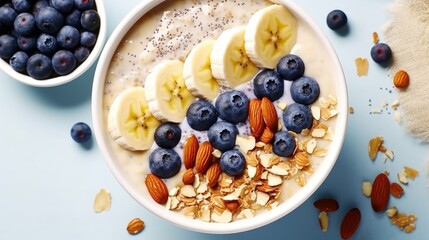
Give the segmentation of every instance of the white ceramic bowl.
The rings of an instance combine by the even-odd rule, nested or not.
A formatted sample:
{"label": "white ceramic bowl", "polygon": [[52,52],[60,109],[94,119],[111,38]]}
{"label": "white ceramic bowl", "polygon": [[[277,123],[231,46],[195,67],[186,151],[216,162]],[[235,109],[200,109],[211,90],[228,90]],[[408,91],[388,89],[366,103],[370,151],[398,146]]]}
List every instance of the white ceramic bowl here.
{"label": "white ceramic bowl", "polygon": [[74,70],[70,73],[66,75],[40,80],[35,79],[25,74],[20,73],[13,70],[9,63],[0,58],[0,69],[2,70],[11,77],[18,81],[31,86],[38,87],[52,87],[64,84],[69,82],[77,78],[81,75],[88,69],[89,69],[96,60],[103,48],[106,39],[107,29],[106,13],[104,5],[103,0],[95,0],[97,11],[100,17],[100,26],[97,41],[90,54],[86,60],[82,63]]}
{"label": "white ceramic bowl", "polygon": [[[258,214],[253,218],[234,221],[230,223],[209,223],[198,220],[190,219],[179,213],[171,211],[153,201],[147,191],[138,190],[128,178],[126,173],[119,160],[114,157],[114,151],[111,146],[112,140],[107,130],[106,122],[105,109],[103,106],[103,100],[105,80],[109,70],[109,64],[119,44],[129,29],[145,14],[150,10],[165,0],[153,0],[151,1],[145,1],[140,4],[129,13],[117,27],[112,34],[105,47],[100,57],[97,67],[93,86],[92,99],[92,111],[94,131],[97,142],[101,152],[114,175],[126,191],[138,202],[148,210],[172,223],[189,230],[200,232],[221,234],[241,232],[257,228],[272,222],[286,215],[298,207],[309,197],[315,192],[329,174],[337,159],[343,144],[346,127],[348,109],[348,105],[346,83],[342,69],[336,54],[330,43],[323,33],[308,15],[295,4],[291,1],[285,0],[278,0],[277,2],[284,5],[301,21],[308,24],[326,50],[327,54],[324,59],[331,63],[332,70],[336,79],[332,79],[333,88],[328,90],[333,92],[338,100],[337,110],[339,111],[336,121],[334,140],[330,143],[330,147],[327,154],[322,163],[308,180],[307,185],[299,190],[273,210]],[[141,181],[145,181],[143,175]]]}

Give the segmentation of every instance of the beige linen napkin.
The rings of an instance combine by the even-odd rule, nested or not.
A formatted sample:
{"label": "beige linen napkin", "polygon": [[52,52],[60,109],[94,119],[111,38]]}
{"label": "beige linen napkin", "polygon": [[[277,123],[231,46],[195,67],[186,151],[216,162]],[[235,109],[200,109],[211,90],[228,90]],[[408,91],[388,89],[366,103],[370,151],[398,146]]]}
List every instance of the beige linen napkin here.
{"label": "beige linen napkin", "polygon": [[405,70],[410,75],[410,84],[408,88],[402,91],[398,90],[398,95],[404,119],[403,121],[404,125],[412,135],[429,143],[429,0],[396,0],[388,9],[392,15],[384,30],[384,36],[385,40],[391,47],[393,54],[393,60],[389,70],[392,76],[400,69]]}

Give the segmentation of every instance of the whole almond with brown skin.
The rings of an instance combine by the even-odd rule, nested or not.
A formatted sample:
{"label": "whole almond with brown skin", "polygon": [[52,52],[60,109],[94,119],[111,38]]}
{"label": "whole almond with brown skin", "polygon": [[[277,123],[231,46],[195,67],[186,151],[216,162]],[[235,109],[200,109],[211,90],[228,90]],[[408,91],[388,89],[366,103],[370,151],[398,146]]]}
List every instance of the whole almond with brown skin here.
{"label": "whole almond with brown skin", "polygon": [[403,70],[399,70],[399,71],[395,73],[393,80],[394,86],[399,89],[403,89],[407,88],[410,82],[409,76],[407,72]]}
{"label": "whole almond with brown skin", "polygon": [[143,230],[144,226],[144,222],[139,218],[134,218],[129,222],[127,226],[127,230],[129,234],[134,235],[139,233]]}
{"label": "whole almond with brown skin", "polygon": [[250,128],[252,136],[253,136],[257,139],[261,136],[263,131],[265,127],[265,123],[263,118],[262,113],[261,105],[262,101],[256,98],[249,100],[249,105],[248,116]]}
{"label": "whole almond with brown skin", "polygon": [[390,185],[390,191],[391,195],[397,198],[399,198],[403,195],[404,191],[404,189],[397,183],[395,182]]}
{"label": "whole almond with brown skin", "polygon": [[334,199],[330,198],[324,198],[318,200],[313,203],[314,207],[316,207],[318,210],[326,212],[332,212],[336,211],[339,207],[339,206],[338,202]]}
{"label": "whole almond with brown skin", "polygon": [[340,229],[340,234],[343,240],[344,239],[349,239],[354,235],[358,228],[360,223],[361,218],[361,214],[359,209],[358,208],[354,208],[350,210],[349,210],[346,214],[342,221]]}
{"label": "whole almond with brown skin", "polygon": [[263,118],[265,123],[267,127],[269,127],[272,132],[277,132],[278,128],[278,119],[277,112],[274,105],[267,97],[263,97],[261,103],[261,109]]}
{"label": "whole almond with brown skin", "polygon": [[238,200],[233,200],[231,201],[224,201],[225,207],[233,213],[237,212],[237,211],[240,206],[240,204]]}
{"label": "whole almond with brown skin", "polygon": [[259,140],[264,143],[267,144],[271,143],[271,141],[272,141],[274,137],[274,133],[272,132],[268,126],[266,126]]}
{"label": "whole almond with brown skin", "polygon": [[183,162],[186,169],[189,169],[194,167],[197,154],[199,148],[199,144],[197,138],[196,139],[195,135],[190,135],[186,140],[184,144],[183,153]]}
{"label": "whole almond with brown skin", "polygon": [[197,173],[205,173],[209,167],[211,163],[212,159],[212,156],[213,148],[209,141],[204,141],[200,146],[197,153],[195,163],[195,169]]}
{"label": "whole almond with brown skin", "polygon": [[215,162],[211,164],[206,173],[208,184],[209,187],[215,187],[217,184],[220,176],[222,172],[222,170],[219,162]]}
{"label": "whole almond with brown skin", "polygon": [[390,182],[388,178],[384,173],[379,173],[381,174],[377,175],[374,181],[372,186],[371,199],[371,205],[374,211],[379,212],[381,212],[385,210],[388,204],[389,199],[390,195]]}
{"label": "whole almond with brown skin", "polygon": [[153,174],[149,174],[146,176],[145,183],[149,193],[151,196],[157,203],[162,204],[166,203],[168,199],[168,191],[167,187],[163,181],[163,180]]}
{"label": "whole almond with brown skin", "polygon": [[195,179],[195,175],[192,168],[188,169],[187,169],[182,176],[182,182],[186,185],[192,185],[194,183]]}

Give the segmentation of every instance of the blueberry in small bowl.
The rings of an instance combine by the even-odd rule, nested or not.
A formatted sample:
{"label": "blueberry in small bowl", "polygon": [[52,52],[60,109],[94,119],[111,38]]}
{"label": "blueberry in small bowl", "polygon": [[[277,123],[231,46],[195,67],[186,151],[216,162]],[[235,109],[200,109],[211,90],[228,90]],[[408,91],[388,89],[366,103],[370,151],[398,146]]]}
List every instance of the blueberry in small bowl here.
{"label": "blueberry in small bowl", "polygon": [[218,113],[213,105],[209,102],[205,100],[198,100],[190,105],[187,111],[186,118],[189,125],[192,129],[199,131],[203,131],[207,130],[217,121],[218,117]]}
{"label": "blueberry in small bowl", "polygon": [[151,172],[157,176],[161,178],[169,178],[177,174],[181,167],[181,161],[180,157],[177,152],[172,149],[156,148],[149,156],[149,167]]}
{"label": "blueberry in small bowl", "polygon": [[220,94],[217,98],[215,102],[215,106],[218,112],[220,118],[231,123],[235,124],[246,121],[248,114],[248,110],[249,100],[247,96],[243,92],[235,90],[231,90]]}
{"label": "blueberry in small bowl", "polygon": [[10,64],[13,69],[18,72],[23,72],[26,70],[27,62],[29,58],[28,54],[22,51],[17,51],[10,59]]}
{"label": "blueberry in small bowl", "polygon": [[296,147],[296,141],[295,139],[289,132],[285,131],[280,131],[276,133],[275,132],[274,138],[272,144],[273,148],[273,152],[277,155],[283,157],[288,157],[292,155]]}
{"label": "blueberry in small bowl", "polygon": [[233,176],[238,176],[242,174],[244,170],[245,166],[245,158],[243,154],[237,149],[233,149],[228,151],[227,151],[222,154],[220,160],[219,160],[222,171],[228,175]]}
{"label": "blueberry in small bowl", "polygon": [[254,78],[253,81],[254,93],[257,98],[261,99],[264,97],[266,97],[272,101],[275,101],[282,97],[284,92],[284,81],[276,71],[269,69],[264,69],[257,74]]}
{"label": "blueberry in small bowl", "polygon": [[299,134],[300,133],[305,129],[310,129],[312,125],[313,121],[313,118],[312,113],[309,107],[305,105],[298,103],[293,103],[289,105],[288,105],[284,112],[283,113],[283,120],[284,126],[288,129],[286,130],[292,131]]}
{"label": "blueberry in small bowl", "polygon": [[229,150],[235,147],[236,138],[238,134],[238,130],[236,126],[232,124],[225,121],[220,121],[216,123],[208,130],[208,138],[213,147],[218,150],[223,151]]}
{"label": "blueberry in small bowl", "polygon": [[57,74],[61,75],[65,75],[71,72],[75,68],[76,64],[76,59],[73,54],[73,53],[67,50],[60,50],[53,55],[52,60],[52,65],[53,69]]}
{"label": "blueberry in small bowl", "polygon": [[166,122],[159,125],[155,131],[154,137],[155,141],[159,147],[168,149],[173,148],[178,144],[181,138],[182,133],[181,129],[177,123]]}
{"label": "blueberry in small bowl", "polygon": [[299,56],[292,54],[288,54],[281,58],[276,67],[276,70],[279,75],[285,80],[293,81],[303,76],[305,69],[305,65],[303,61]]}
{"label": "blueberry in small bowl", "polygon": [[305,76],[303,76],[292,83],[290,89],[290,93],[292,98],[295,102],[307,105],[311,104],[316,101],[320,94],[320,89],[319,85],[315,79]]}

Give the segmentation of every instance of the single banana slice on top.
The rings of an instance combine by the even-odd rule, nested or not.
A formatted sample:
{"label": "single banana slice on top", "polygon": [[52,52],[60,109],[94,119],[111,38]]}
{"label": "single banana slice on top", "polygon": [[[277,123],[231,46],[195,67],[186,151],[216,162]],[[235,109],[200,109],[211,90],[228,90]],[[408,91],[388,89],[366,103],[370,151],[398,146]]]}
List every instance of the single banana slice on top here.
{"label": "single banana slice on top", "polygon": [[233,88],[249,81],[254,77],[259,70],[257,66],[250,60],[246,53],[245,48],[244,36],[246,27],[244,26],[240,26],[224,31],[215,42],[212,53],[210,57],[212,74],[218,81],[222,85]]}
{"label": "single banana slice on top", "polygon": [[149,109],[156,118],[161,121],[167,121],[179,123],[183,121],[189,106],[195,99],[195,98],[186,87],[183,76],[183,62],[176,60],[168,60],[158,64],[147,76],[145,82],[145,92],[146,100],[148,103]]}
{"label": "single banana slice on top", "polygon": [[156,129],[160,123],[151,113],[146,102],[144,88],[140,87],[133,87],[122,92],[115,99],[112,104],[109,111],[107,124],[109,133],[116,143],[123,148],[133,151],[140,151],[150,149],[154,141],[154,134]]}
{"label": "single banana slice on top", "polygon": [[217,81],[213,76],[211,70],[210,53],[211,55],[215,40],[205,40],[194,47],[190,53],[187,57],[184,64],[183,74],[185,81],[186,86],[191,93],[195,96],[200,98],[204,98],[210,100],[214,100],[217,96],[219,92],[219,85]]}
{"label": "single banana slice on top", "polygon": [[247,26],[245,34],[245,46],[246,52],[250,58],[256,65],[260,67],[273,69],[281,58],[285,55],[289,53],[296,42],[297,36],[297,21],[293,15],[283,6],[279,5],[272,5],[256,12],[250,19]]}

